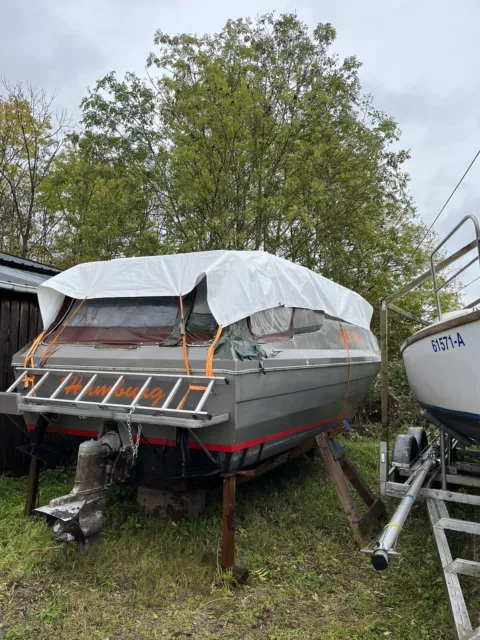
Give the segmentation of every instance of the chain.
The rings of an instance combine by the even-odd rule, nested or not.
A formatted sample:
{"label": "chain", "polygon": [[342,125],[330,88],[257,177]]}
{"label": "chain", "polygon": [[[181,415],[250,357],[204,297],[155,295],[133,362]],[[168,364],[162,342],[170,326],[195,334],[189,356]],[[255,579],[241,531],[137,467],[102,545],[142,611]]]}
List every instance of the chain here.
{"label": "chain", "polygon": [[143,424],[139,423],[137,431],[137,439],[135,443],[133,441],[133,436],[131,428],[131,417],[134,411],[135,411],[135,407],[132,407],[127,415],[126,423],[134,460],[136,460],[138,453],[142,431],[142,425]]}

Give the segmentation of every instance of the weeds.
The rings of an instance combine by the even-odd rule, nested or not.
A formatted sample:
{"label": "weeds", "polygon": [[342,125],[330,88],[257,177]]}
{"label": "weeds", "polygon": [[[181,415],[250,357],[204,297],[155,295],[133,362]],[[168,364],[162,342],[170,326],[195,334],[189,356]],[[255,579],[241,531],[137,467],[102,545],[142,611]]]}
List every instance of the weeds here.
{"label": "weeds", "polygon": [[[238,587],[230,573],[221,573],[217,560],[220,540],[220,501],[210,504],[203,514],[178,524],[154,522],[144,518],[135,502],[132,488],[112,492],[104,533],[85,556],[71,545],[66,555],[52,543],[52,535],[41,519],[25,520],[22,515],[26,480],[0,477],[0,639],[5,640],[121,640],[130,638],[253,640],[370,640],[377,637],[410,640],[453,638],[447,603],[423,505],[416,505],[399,544],[402,554],[387,573],[375,573],[355,546],[335,492],[321,460],[307,457],[294,461],[238,489],[237,544],[237,563],[252,570],[248,584]],[[344,442],[352,461],[359,466],[372,487],[377,485],[378,440],[372,438]],[[42,503],[71,490],[72,474],[69,470],[42,473]],[[478,596],[478,587],[471,585],[471,593]]]}

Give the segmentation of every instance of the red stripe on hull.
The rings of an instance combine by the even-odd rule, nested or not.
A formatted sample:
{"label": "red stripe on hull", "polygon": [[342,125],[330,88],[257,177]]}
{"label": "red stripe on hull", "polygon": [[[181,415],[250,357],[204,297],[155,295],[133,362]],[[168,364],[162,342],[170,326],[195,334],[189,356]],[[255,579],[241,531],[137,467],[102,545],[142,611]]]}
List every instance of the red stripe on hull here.
{"label": "red stripe on hull", "polygon": [[[269,442],[278,439],[320,427],[329,423],[336,422],[344,419],[350,414],[355,412],[356,408],[336,416],[295,428],[286,430],[260,438],[245,442],[233,445],[225,445],[204,443],[207,450],[230,453],[245,449]],[[96,437],[98,432],[76,429],[50,427],[46,428],[48,433],[56,433],[60,432],[67,435],[72,435],[86,437]],[[148,442],[153,445],[168,446],[175,446],[177,441],[158,438],[149,437]],[[200,445],[195,442],[190,442],[189,447],[195,449],[200,449]],[[35,425],[27,424],[27,429],[31,431],[35,430]]]}

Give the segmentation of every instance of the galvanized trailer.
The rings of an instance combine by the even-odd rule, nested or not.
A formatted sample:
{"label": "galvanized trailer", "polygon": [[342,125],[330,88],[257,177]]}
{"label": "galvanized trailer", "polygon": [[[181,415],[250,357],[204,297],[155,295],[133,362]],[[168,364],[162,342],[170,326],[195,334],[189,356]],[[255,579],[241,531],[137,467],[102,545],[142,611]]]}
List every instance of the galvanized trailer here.
{"label": "galvanized trailer", "polygon": [[[449,517],[448,503],[480,506],[480,462],[471,462],[472,458],[480,461],[480,415],[474,416],[471,408],[478,400],[478,351],[480,328],[475,307],[480,301],[476,300],[460,312],[443,317],[439,292],[469,266],[480,260],[480,228],[475,217],[466,216],[439,244],[432,253],[430,270],[388,297],[381,304],[381,387],[382,431],[380,447],[380,495],[400,498],[399,506],[383,531],[364,551],[371,556],[373,566],[378,570],[386,569],[397,554],[396,545],[404,524],[415,501],[424,500],[438,552],[457,638],[461,640],[480,640],[480,627],[473,628],[459,578],[462,574],[480,578],[480,562],[453,557],[447,536],[448,530],[480,536],[480,523]],[[412,390],[423,409],[423,416],[431,431],[428,439],[426,429],[414,427],[396,438],[390,460],[388,407],[389,399],[388,376],[388,309],[425,327],[412,336],[402,347],[407,373]],[[397,300],[424,282],[432,277],[437,304],[438,320],[434,323],[413,316],[396,305]],[[435,256],[448,239],[467,222],[473,223],[476,239],[436,265]],[[439,285],[437,273],[472,252],[475,257]],[[450,331],[461,334],[463,344],[459,344],[457,335],[451,338]],[[464,382],[461,395],[451,392]],[[433,397],[442,399],[440,407]],[[435,361],[429,353],[440,356]]]}

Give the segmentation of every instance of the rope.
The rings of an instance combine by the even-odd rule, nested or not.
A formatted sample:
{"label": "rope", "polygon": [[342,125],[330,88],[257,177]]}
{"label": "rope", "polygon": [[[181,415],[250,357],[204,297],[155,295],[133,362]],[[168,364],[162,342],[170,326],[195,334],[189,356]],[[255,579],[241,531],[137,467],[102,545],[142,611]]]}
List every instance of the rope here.
{"label": "rope", "polygon": [[480,150],[479,150],[462,176],[448,198],[434,220],[431,224],[419,243],[415,248],[413,255],[410,259],[411,260],[414,258],[417,252],[422,245],[428,235],[448,204],[468,173],[480,154]]}
{"label": "rope", "polygon": [[68,326],[73,319],[82,307],[85,302],[87,298],[85,297],[80,303],[77,308],[72,314],[65,324],[61,328],[60,330],[52,341],[47,347],[42,356],[39,362],[39,366],[42,367],[50,356],[54,353],[59,349],[61,345],[58,345],[54,351],[53,347],[63,332]]}

